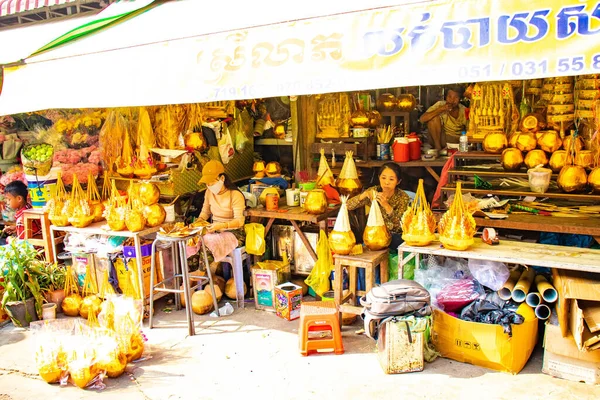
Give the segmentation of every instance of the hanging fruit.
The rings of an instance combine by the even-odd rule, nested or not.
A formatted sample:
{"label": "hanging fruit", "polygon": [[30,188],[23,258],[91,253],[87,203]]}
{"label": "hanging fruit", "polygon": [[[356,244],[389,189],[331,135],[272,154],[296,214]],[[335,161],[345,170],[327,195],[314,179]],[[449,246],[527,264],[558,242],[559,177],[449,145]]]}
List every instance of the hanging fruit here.
{"label": "hanging fruit", "polygon": [[560,189],[567,193],[578,192],[584,190],[587,184],[587,175],[585,170],[583,167],[575,165],[565,165],[561,170],[558,177],[557,182]]}

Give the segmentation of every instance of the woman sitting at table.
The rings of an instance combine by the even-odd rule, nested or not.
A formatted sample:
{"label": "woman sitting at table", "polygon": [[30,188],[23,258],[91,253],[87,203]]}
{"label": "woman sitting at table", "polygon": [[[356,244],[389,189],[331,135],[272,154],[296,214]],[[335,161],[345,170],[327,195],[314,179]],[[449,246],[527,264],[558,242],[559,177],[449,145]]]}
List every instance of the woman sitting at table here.
{"label": "woman sitting at table", "polygon": [[392,241],[389,247],[394,250],[404,241],[401,238],[402,231],[401,224],[401,219],[409,204],[409,197],[399,186],[401,180],[400,175],[401,171],[399,166],[395,163],[389,162],[382,166],[379,173],[379,185],[367,189],[362,193],[348,200],[347,204],[348,210],[354,210],[371,204],[374,192],[379,203],[385,224],[392,236]]}
{"label": "woman sitting at table", "polygon": [[215,160],[210,160],[203,168],[200,183],[206,184],[207,188],[202,209],[198,220],[210,222],[207,228],[209,234],[203,236],[207,247],[216,262],[220,261],[236,248],[242,246],[245,240],[244,226],[245,222],[244,212],[245,208],[245,197],[225,172],[223,164]]}

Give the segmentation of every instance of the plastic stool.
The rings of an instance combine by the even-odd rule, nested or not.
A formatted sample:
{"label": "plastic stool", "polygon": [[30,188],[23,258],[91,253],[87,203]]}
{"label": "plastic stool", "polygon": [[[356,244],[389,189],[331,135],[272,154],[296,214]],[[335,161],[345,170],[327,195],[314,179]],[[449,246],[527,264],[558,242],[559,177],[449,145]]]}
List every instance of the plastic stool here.
{"label": "plastic stool", "polygon": [[[151,268],[150,275],[152,283],[155,276],[156,270],[156,250],[157,244],[162,243],[170,244],[173,254],[173,276],[163,280],[151,286],[149,297],[150,310],[149,319],[149,329],[153,329],[153,317],[154,293],[159,292],[176,293],[175,300],[176,310],[181,310],[180,298],[177,294],[184,293],[187,323],[190,337],[195,335],[195,330],[192,307],[191,296],[192,291],[207,282],[209,283],[212,295],[214,308],[217,315],[220,316],[211,272],[209,267],[206,271],[207,276],[188,275],[188,266],[186,252],[186,245],[187,241],[195,236],[189,236],[181,238],[165,236],[158,234],[152,245],[151,256]],[[208,265],[207,253],[204,243],[203,237],[199,236],[202,247],[205,265]],[[170,288],[166,287],[166,283],[174,280],[175,288]],[[190,288],[190,280],[200,282]],[[183,290],[179,289],[183,285]]]}
{"label": "plastic stool", "polygon": [[[334,302],[303,302],[301,306],[299,334],[299,347],[302,356],[306,356],[311,352],[322,350],[327,350],[332,351],[336,354],[343,354],[344,352],[338,317],[338,311]],[[326,331],[331,331],[331,338],[309,338],[309,332],[323,332]]]}
{"label": "plastic stool", "polygon": [[243,287],[244,283],[244,278],[243,271],[244,261],[249,260],[250,256],[246,252],[244,246],[237,248],[231,252],[228,256],[224,258],[221,262],[225,262],[230,264],[233,271],[233,275],[236,286],[236,305],[239,309],[241,303],[241,308],[245,308],[244,299],[244,291]]}

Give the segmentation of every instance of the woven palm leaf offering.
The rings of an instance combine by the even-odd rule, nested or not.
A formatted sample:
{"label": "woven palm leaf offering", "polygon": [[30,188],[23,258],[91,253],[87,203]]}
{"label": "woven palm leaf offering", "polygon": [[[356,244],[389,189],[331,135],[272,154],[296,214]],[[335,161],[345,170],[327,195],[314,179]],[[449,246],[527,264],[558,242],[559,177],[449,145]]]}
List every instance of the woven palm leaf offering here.
{"label": "woven palm leaf offering", "polygon": [[115,183],[113,179],[111,190],[111,194],[109,199],[105,206],[104,216],[106,219],[109,229],[113,231],[123,231],[126,227],[125,217],[126,211],[125,198],[118,193]]}
{"label": "woven palm leaf offering", "polygon": [[325,151],[322,147],[319,153],[321,153],[317,175],[317,186],[322,187],[328,185],[335,186],[335,180],[332,172],[325,156]]}
{"label": "woven palm leaf offering", "polygon": [[405,212],[402,217],[402,229],[403,231],[402,238],[409,246],[425,246],[431,243],[435,238],[436,220],[426,199],[424,191],[423,180],[420,179],[415,198],[410,207]]}
{"label": "woven palm leaf offering", "polygon": [[103,214],[104,212],[104,204],[103,204],[97,187],[96,182],[92,174],[88,174],[87,193],[87,198],[88,202],[91,212],[94,217],[93,222],[99,222],[104,220]]}
{"label": "woven palm leaf offering", "polygon": [[350,254],[356,242],[355,236],[351,230],[347,207],[347,196],[341,196],[342,205],[341,206],[333,229],[329,235],[329,244],[332,251],[337,254],[344,255]]}
{"label": "woven palm leaf offering", "polygon": [[385,223],[378,201],[377,201],[373,195],[373,200],[371,205],[367,222],[363,235],[363,241],[365,245],[369,250],[374,251],[382,250],[390,245],[392,237]]}
{"label": "woven palm leaf offering", "polygon": [[453,202],[448,211],[444,213],[439,222],[438,227],[440,241],[446,249],[462,251],[468,249],[474,242],[473,238],[476,232],[476,224],[474,219],[468,211],[463,199],[461,188],[461,182],[457,182],[456,190]]}
{"label": "woven palm leaf offering", "polygon": [[68,214],[63,213],[64,206],[67,201],[68,196],[61,177],[61,172],[59,171],[57,175],[57,183],[51,190],[51,195],[45,209],[48,213],[48,217],[54,226],[64,227],[69,225]]}
{"label": "woven palm leaf offering", "polygon": [[340,194],[345,195],[349,198],[359,194],[362,190],[362,185],[360,181],[354,160],[352,151],[347,151],[342,169],[337,180],[336,185]]}
{"label": "woven palm leaf offering", "polygon": [[69,216],[68,221],[71,225],[77,228],[83,228],[88,226],[94,221],[94,216],[88,202],[87,195],[83,190],[80,185],[76,175],[74,175],[71,196],[64,206],[63,213]]}

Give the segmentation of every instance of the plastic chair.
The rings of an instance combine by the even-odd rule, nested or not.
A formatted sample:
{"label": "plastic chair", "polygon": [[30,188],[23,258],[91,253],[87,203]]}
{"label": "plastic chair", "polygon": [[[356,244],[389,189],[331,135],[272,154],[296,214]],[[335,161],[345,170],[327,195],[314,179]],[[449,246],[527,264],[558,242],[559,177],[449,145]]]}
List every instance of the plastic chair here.
{"label": "plastic chair", "polygon": [[239,310],[241,303],[241,308],[245,308],[244,297],[244,282],[243,267],[245,261],[250,260],[250,256],[245,252],[245,246],[237,248],[231,252],[228,256],[224,258],[221,262],[225,262],[230,264],[231,266],[236,287],[236,305]]}
{"label": "plastic chair", "polygon": [[[188,275],[188,266],[186,252],[186,242],[195,236],[179,238],[165,236],[158,234],[152,245],[151,258],[152,256],[150,278],[152,283],[156,273],[156,249],[158,244],[170,244],[173,256],[173,276],[162,280],[156,284],[151,286],[149,297],[150,310],[149,319],[149,328],[153,329],[154,299],[154,293],[159,292],[176,293],[175,297],[176,311],[181,309],[181,303],[179,294],[183,293],[186,299],[185,304],[186,313],[189,335],[194,337],[195,331],[191,298],[192,291],[208,282],[211,290],[214,308],[217,316],[220,316],[210,267],[206,269],[207,276]],[[199,236],[202,248],[205,265],[208,265],[208,259],[203,237]],[[172,281],[175,283],[175,288],[168,288],[165,284]],[[196,285],[190,287],[190,280],[197,281]],[[182,285],[184,289],[179,289]]]}
{"label": "plastic chair", "polygon": [[[320,301],[318,302],[303,302],[301,306],[299,334],[299,346],[301,355],[306,356],[313,352],[324,350],[332,351],[336,354],[343,354],[344,352],[340,327],[338,317],[338,310],[334,302],[329,301],[325,302]],[[331,337],[325,338],[321,337],[317,338],[309,338],[309,332],[325,332],[327,331],[331,332]]]}

